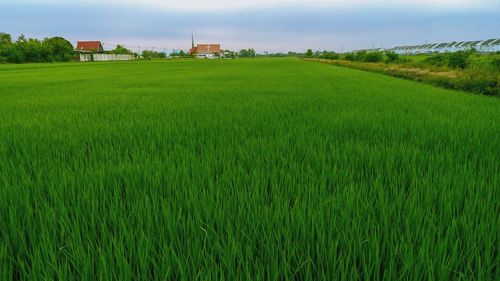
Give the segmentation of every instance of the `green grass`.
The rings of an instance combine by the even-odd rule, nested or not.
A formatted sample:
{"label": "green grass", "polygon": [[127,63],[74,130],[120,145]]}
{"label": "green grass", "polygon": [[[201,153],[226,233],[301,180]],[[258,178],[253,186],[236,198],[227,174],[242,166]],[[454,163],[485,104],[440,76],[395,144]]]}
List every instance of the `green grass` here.
{"label": "green grass", "polygon": [[500,99],[451,91],[382,75],[294,59],[258,59],[248,60],[0,65],[0,280],[404,280],[499,280],[500,192]]}
{"label": "green grass", "polygon": [[[494,53],[490,54],[478,53],[473,53],[468,59],[469,64],[469,68],[473,68],[486,70],[491,71],[499,71],[496,69],[492,69],[492,61],[500,59],[500,54]],[[401,55],[401,58],[406,61],[405,63],[410,65],[424,67],[422,66],[434,67],[425,62],[429,57],[435,56],[444,55],[443,53],[439,54],[429,54],[405,55]],[[447,69],[447,67],[443,65],[442,69]]]}

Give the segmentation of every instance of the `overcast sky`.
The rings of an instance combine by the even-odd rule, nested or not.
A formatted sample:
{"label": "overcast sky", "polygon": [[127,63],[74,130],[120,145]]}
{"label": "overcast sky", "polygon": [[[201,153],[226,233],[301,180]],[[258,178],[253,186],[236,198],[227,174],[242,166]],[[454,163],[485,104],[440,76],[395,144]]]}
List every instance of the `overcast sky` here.
{"label": "overcast sky", "polygon": [[191,29],[195,34],[195,41],[199,43],[221,43],[223,48],[236,50],[253,47],[259,52],[302,51],[308,48],[337,51],[376,47],[391,47],[396,45],[500,38],[500,0],[422,0],[416,1],[394,0],[318,0],[309,1],[291,0],[212,0],[208,1],[192,0],[163,1],[157,0],[75,0],[71,1],[55,0],[0,0],[0,32],[7,32],[16,37],[22,33],[29,37],[41,38],[55,36],[65,37],[74,44],[79,40],[102,40],[108,49],[117,44],[124,44],[133,50],[154,48],[158,50],[187,49],[191,43]]}

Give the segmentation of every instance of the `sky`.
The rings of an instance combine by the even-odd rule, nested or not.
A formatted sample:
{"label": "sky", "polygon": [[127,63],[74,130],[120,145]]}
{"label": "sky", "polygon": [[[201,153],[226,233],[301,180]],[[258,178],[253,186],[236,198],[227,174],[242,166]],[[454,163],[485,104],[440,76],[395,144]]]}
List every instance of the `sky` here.
{"label": "sky", "polygon": [[135,51],[147,49],[170,52],[174,49],[188,49],[191,44],[191,32],[195,32],[195,43],[220,43],[224,49],[238,50],[244,48],[253,48],[259,52],[283,52],[292,51],[303,52],[309,48],[316,50],[346,51],[377,47],[392,47],[400,45],[432,43],[500,38],[500,0],[421,0],[417,1],[395,0],[251,0],[175,0],[99,0],[0,0],[0,32],[6,32],[16,37],[22,34],[28,37],[39,38],[61,36],[76,44],[77,40],[101,40],[106,49],[111,49],[120,43]]}

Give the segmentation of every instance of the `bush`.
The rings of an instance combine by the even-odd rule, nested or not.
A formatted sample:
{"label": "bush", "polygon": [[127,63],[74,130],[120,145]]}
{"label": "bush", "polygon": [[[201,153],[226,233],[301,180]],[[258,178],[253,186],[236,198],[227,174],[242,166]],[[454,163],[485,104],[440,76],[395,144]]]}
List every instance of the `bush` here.
{"label": "bush", "polygon": [[459,83],[458,88],[468,91],[475,92],[487,95],[491,95],[500,96],[500,73],[496,72],[480,70],[476,69],[465,70],[461,76],[458,82]]}
{"label": "bush", "polygon": [[491,62],[491,66],[496,70],[500,70],[500,58],[493,58]]}
{"label": "bush", "polygon": [[[384,56],[383,53],[379,52],[358,51],[358,52],[346,54],[343,58],[345,60],[351,61],[368,62],[380,62],[384,60]],[[338,59],[338,55],[335,55],[337,56],[333,59]]]}
{"label": "bush", "polygon": [[392,51],[387,51],[386,53],[385,51],[386,61],[388,63],[392,63],[398,61],[400,57],[398,54]]}
{"label": "bush", "polygon": [[365,54],[362,60],[365,62],[373,62],[371,63],[378,62],[382,62],[384,59],[384,57],[382,53],[380,52],[370,52]]}
{"label": "bush", "polygon": [[354,54],[354,60],[357,61],[365,61],[365,57],[367,54],[367,52],[365,51],[359,51]]}
{"label": "bush", "polygon": [[319,57],[323,59],[326,59],[335,60],[339,59],[339,55],[334,52],[323,51],[323,52]]}
{"label": "bush", "polygon": [[469,65],[469,58],[471,54],[475,52],[475,50],[470,50],[468,51],[459,51],[451,53],[434,55],[427,58],[422,62],[424,64],[441,67],[447,66],[448,68],[455,69],[466,69]]}
{"label": "bush", "polygon": [[451,53],[448,58],[448,67],[454,69],[458,68],[461,69],[465,69],[468,65],[468,59],[471,54],[470,50],[466,52],[462,51],[458,51],[458,52]]}
{"label": "bush", "polygon": [[[424,68],[406,68],[398,64],[389,66],[384,64],[364,63],[340,60],[342,61],[329,61],[328,63],[341,66],[350,67],[361,70],[381,73],[393,76],[422,82],[446,88],[461,90],[493,96],[500,96],[500,72],[489,69],[485,69],[471,68],[459,71],[434,72]],[[355,59],[355,54],[346,54],[345,59]]]}
{"label": "bush", "polygon": [[427,57],[426,59],[422,61],[422,64],[426,64],[428,65],[442,67],[447,65],[448,63],[448,59],[446,55],[444,54],[437,54],[439,55],[435,55]]}
{"label": "bush", "polygon": [[355,61],[356,58],[354,54],[353,53],[349,53],[345,55],[344,58],[346,60],[351,61]]}

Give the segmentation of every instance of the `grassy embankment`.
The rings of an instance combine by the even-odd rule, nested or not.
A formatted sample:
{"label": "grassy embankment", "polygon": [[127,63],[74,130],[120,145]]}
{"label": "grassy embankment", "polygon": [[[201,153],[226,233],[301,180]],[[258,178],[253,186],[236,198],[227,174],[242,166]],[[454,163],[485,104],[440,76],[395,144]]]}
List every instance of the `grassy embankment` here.
{"label": "grassy embankment", "polygon": [[356,54],[340,55],[336,55],[334,59],[308,59],[361,70],[381,73],[393,76],[422,82],[451,89],[466,91],[487,95],[500,96],[500,55],[496,54],[485,55],[485,54],[469,54],[462,53],[463,57],[460,54],[450,60],[451,54],[420,55],[410,56],[399,56],[396,60],[391,60],[382,54],[372,55],[373,62],[367,62],[362,58],[356,58]]}
{"label": "grassy embankment", "polygon": [[456,92],[387,76],[293,59],[259,59],[223,61],[193,61],[15,65],[0,65],[0,280],[132,280],[240,280],[362,280],[499,280],[500,123],[500,99]]}

